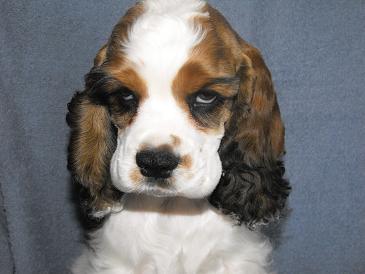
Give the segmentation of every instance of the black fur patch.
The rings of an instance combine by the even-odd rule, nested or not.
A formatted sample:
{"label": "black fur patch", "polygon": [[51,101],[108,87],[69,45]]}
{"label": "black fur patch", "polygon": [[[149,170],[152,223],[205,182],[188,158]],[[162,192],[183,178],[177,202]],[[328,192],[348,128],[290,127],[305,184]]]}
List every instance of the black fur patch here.
{"label": "black fur patch", "polygon": [[218,208],[225,214],[230,215],[236,219],[240,224],[244,223],[250,228],[254,228],[256,224],[265,224],[274,219],[278,218],[286,203],[287,198],[291,189],[287,180],[283,178],[285,170],[282,161],[265,161],[262,166],[250,166],[244,162],[244,152],[240,151],[239,147],[237,142],[233,142],[219,151],[223,167],[223,172],[219,184],[211,196],[210,199],[211,204]]}

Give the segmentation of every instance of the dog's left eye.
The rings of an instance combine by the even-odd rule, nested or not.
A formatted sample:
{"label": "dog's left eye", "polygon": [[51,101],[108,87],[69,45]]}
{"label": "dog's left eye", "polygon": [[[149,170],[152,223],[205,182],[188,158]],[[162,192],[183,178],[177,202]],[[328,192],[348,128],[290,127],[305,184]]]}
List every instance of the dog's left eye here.
{"label": "dog's left eye", "polygon": [[192,101],[193,107],[206,107],[214,105],[219,101],[218,95],[216,92],[209,90],[201,90],[203,91],[198,91],[198,92],[194,94],[190,100]]}
{"label": "dog's left eye", "polygon": [[193,118],[198,121],[201,126],[205,127],[209,127],[213,125],[218,125],[220,120],[220,110],[225,103],[227,98],[217,92],[213,90],[207,89],[203,89],[187,96],[186,101],[188,105]]}
{"label": "dog's left eye", "polygon": [[198,94],[197,95],[195,99],[196,103],[201,104],[210,104],[214,102],[217,98],[217,95],[211,92],[202,92]]}
{"label": "dog's left eye", "polygon": [[223,103],[225,98],[220,95],[216,92],[212,90],[201,90],[187,97],[187,101],[193,114],[197,112],[210,112]]}

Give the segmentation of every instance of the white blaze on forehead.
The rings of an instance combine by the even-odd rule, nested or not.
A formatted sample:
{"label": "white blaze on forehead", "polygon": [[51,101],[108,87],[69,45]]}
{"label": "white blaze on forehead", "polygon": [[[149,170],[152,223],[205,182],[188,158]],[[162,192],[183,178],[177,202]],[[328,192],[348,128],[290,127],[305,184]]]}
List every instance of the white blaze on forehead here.
{"label": "white blaze on forehead", "polygon": [[204,32],[201,27],[193,22],[194,17],[199,16],[209,16],[201,11],[206,2],[198,0],[147,0],[143,2],[145,11],[132,26],[128,35],[128,39],[123,46],[127,58],[135,65],[138,72],[146,81],[149,90],[155,92],[162,89],[166,91],[166,89],[171,90],[171,84],[174,77],[183,64],[188,60],[190,50],[200,42],[204,36]]}

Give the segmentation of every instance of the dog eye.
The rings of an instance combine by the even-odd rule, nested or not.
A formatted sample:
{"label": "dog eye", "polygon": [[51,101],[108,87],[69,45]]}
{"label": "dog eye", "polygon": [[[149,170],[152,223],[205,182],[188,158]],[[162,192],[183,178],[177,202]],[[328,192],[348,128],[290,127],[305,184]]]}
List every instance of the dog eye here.
{"label": "dog eye", "polygon": [[195,99],[196,103],[201,104],[210,104],[214,102],[217,98],[217,95],[211,92],[200,92],[196,97]]}
{"label": "dog eye", "polygon": [[123,94],[122,97],[125,101],[129,101],[134,99],[134,95],[132,94]]}
{"label": "dog eye", "polygon": [[218,95],[216,92],[209,90],[201,90],[203,91],[198,91],[194,96],[194,102],[193,100],[194,106],[208,106],[213,104],[217,101],[218,97]]}
{"label": "dog eye", "polygon": [[124,101],[131,101],[136,99],[136,97],[132,91],[126,88],[123,88],[119,90],[121,97]]}
{"label": "dog eye", "polygon": [[190,110],[194,117],[198,117],[200,115],[206,116],[207,114],[211,113],[219,107],[224,104],[226,98],[222,96],[218,93],[212,90],[201,90],[188,96],[186,100],[189,106]]}

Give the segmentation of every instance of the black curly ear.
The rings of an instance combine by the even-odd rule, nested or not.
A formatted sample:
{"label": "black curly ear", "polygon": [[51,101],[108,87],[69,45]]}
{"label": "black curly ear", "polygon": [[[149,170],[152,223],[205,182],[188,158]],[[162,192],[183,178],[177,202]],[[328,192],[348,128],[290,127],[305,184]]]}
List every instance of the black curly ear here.
{"label": "black curly ear", "polygon": [[210,198],[210,202],[225,213],[234,216],[240,223],[244,223],[250,227],[267,222],[278,217],[285,205],[290,189],[289,183],[283,177],[285,170],[281,159],[284,153],[284,130],[270,74],[258,50],[242,41],[242,61],[240,73],[241,82],[239,91],[233,104],[231,117],[226,126],[226,132],[221,144],[219,152],[223,167],[223,172],[220,182]]}
{"label": "black curly ear", "polygon": [[110,178],[109,167],[111,158],[116,146],[116,128],[112,125],[109,112],[107,107],[95,101],[92,95],[92,88],[101,76],[95,72],[105,56],[105,47],[103,47],[95,59],[95,66],[86,77],[85,90],[74,95],[68,106],[69,111],[66,118],[71,130],[70,140],[68,150],[68,167],[72,175],[74,181],[82,185],[83,190],[82,195],[83,199],[82,203],[88,213],[92,213],[103,212],[109,209],[115,201],[120,199],[121,193],[112,186]]}

